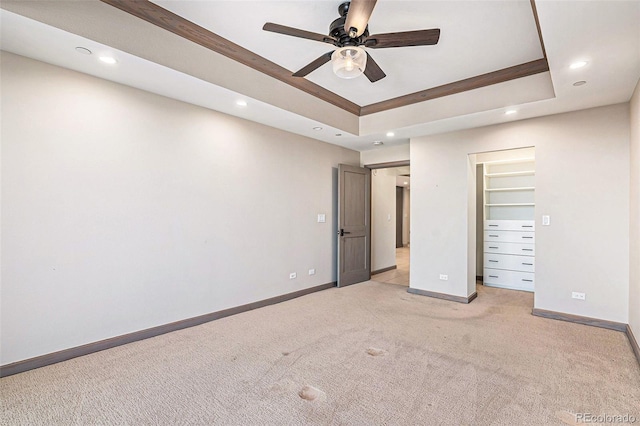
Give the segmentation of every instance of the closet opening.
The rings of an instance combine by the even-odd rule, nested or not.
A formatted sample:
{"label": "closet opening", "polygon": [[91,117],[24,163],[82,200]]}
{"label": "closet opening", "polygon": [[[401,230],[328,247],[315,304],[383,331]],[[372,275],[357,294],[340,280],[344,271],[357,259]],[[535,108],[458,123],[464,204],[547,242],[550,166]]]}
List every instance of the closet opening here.
{"label": "closet opening", "polygon": [[492,287],[530,292],[535,292],[535,147],[480,153],[475,154],[476,164],[476,276],[477,284]]}

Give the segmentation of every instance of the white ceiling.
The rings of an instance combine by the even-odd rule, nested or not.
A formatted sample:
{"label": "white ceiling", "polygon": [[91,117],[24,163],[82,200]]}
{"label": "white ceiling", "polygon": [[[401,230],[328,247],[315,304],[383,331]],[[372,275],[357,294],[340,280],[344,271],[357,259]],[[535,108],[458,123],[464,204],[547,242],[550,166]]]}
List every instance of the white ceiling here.
{"label": "white ceiling", "polygon": [[[405,143],[412,137],[628,101],[640,75],[640,1],[536,1],[550,72],[358,118],[309,95],[97,1],[70,2],[5,0],[0,4],[1,46],[4,50],[58,65],[356,150],[371,150],[373,140],[384,140],[386,147]],[[309,80],[361,105],[443,84],[539,58],[541,54],[529,1],[490,1],[452,2],[379,0],[369,24],[372,33],[441,27],[440,44],[433,46],[369,50],[388,77],[373,85],[364,76],[354,80],[340,80],[331,73],[329,64],[309,75]],[[269,21],[325,34],[329,23],[336,18],[339,1],[158,1],[160,5],[293,71],[298,69],[333,46],[261,31],[262,23]],[[96,60],[102,51],[116,56],[119,62],[114,66],[105,66]],[[585,68],[570,70],[569,65],[580,58],[589,62]],[[95,53],[89,56],[77,54],[75,46],[85,46]],[[519,113],[505,117],[505,109],[515,107]],[[249,103],[244,109],[234,103],[241,98]],[[574,88],[573,81],[586,80],[588,84]],[[395,136],[385,136],[390,129]]]}

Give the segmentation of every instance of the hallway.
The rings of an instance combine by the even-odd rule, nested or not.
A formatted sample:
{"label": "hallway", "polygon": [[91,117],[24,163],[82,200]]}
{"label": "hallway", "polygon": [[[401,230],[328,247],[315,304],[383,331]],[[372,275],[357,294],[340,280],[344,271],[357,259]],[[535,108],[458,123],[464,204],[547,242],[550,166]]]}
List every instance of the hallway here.
{"label": "hallway", "polygon": [[371,280],[383,283],[399,285],[409,287],[410,269],[409,267],[410,263],[410,247],[402,247],[396,249],[396,261],[397,269],[391,270],[371,276]]}

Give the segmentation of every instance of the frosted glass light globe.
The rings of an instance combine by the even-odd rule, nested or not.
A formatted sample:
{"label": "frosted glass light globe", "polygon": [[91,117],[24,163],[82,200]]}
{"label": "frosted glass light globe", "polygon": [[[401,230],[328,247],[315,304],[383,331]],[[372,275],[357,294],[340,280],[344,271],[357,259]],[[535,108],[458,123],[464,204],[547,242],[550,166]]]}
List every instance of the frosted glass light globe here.
{"label": "frosted glass light globe", "polygon": [[362,74],[365,70],[367,57],[366,53],[362,48],[351,46],[347,46],[334,51],[331,58],[332,62],[333,71],[338,77],[348,79],[354,78]]}

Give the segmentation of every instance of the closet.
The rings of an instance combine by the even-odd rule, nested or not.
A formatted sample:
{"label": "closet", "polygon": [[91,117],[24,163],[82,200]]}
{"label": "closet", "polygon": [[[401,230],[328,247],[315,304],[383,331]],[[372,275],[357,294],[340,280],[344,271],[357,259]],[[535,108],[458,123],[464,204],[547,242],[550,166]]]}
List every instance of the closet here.
{"label": "closet", "polygon": [[483,284],[489,286],[528,291],[534,291],[535,277],[535,159],[532,155],[532,148],[524,151],[530,155],[526,157],[517,157],[522,151],[514,151],[511,156],[504,154],[500,157],[508,157],[483,162],[483,199],[484,203],[483,214]]}

